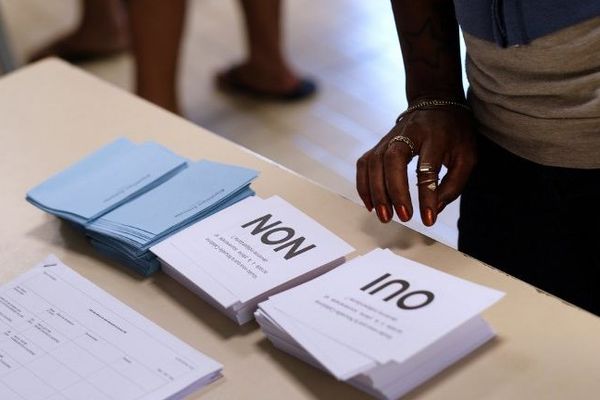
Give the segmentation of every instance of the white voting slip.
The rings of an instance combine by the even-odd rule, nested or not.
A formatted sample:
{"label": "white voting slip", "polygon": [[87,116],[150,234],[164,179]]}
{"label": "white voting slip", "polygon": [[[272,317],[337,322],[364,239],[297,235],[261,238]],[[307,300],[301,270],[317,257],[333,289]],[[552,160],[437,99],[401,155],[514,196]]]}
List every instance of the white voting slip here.
{"label": "white voting slip", "polygon": [[274,196],[268,199],[254,197],[246,199],[195,224],[165,240],[151,249],[162,261],[164,271],[241,324],[251,320],[258,303],[271,295],[311,279],[343,263],[347,254],[353,251],[352,247],[318,223],[279,197]]}
{"label": "white voting slip", "polygon": [[275,346],[316,366],[376,397],[388,399],[398,398],[491,339],[495,334],[479,314],[502,297],[503,293],[452,276],[396,255],[388,250],[379,249],[355,259],[316,279],[274,296],[259,305],[256,318],[265,333]]}
{"label": "white voting slip", "polygon": [[49,256],[45,261],[0,288],[0,399],[47,400],[180,399],[220,377],[221,365],[187,345],[73,271],[54,256]]}

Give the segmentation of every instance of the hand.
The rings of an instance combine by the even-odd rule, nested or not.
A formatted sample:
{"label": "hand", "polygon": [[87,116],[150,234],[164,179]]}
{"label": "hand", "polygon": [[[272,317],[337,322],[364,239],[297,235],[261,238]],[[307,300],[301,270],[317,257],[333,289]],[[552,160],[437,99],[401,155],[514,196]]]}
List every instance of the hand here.
{"label": "hand", "polygon": [[[408,186],[407,167],[413,156],[419,156],[419,166],[430,164],[435,174],[421,174],[418,182],[435,179],[443,164],[449,170],[439,185],[419,184],[419,201],[421,218],[426,227],[434,224],[438,215],[446,206],[460,195],[476,162],[476,150],[474,132],[470,112],[454,106],[415,110],[403,117],[389,133],[381,139],[379,143],[361,157],[357,162],[357,191],[369,212],[374,208],[380,221],[385,223],[391,220],[393,213],[392,206],[399,218],[405,222],[411,219],[413,212]],[[414,144],[414,155],[408,145],[401,141],[390,141],[398,135],[407,136]]]}

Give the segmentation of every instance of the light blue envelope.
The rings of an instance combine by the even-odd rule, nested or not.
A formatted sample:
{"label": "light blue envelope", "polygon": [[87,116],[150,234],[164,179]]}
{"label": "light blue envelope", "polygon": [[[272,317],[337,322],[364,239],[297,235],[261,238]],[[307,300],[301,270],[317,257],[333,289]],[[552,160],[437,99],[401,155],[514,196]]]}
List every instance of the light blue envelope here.
{"label": "light blue envelope", "polygon": [[170,180],[106,214],[87,225],[88,234],[96,240],[107,241],[103,236],[109,237],[141,251],[145,250],[157,241],[187,225],[253,193],[248,187],[251,181],[256,178],[257,172],[250,169],[203,160],[193,163]]}
{"label": "light blue envelope", "polygon": [[249,187],[245,187],[236,194],[219,203],[218,207],[213,207],[195,218],[180,226],[175,230],[166,234],[155,237],[152,241],[141,248],[136,247],[140,245],[121,238],[115,238],[93,232],[89,232],[90,240],[93,247],[106,256],[115,260],[144,276],[148,276],[157,271],[160,267],[160,263],[157,258],[148,248],[165,239],[179,230],[183,229],[201,219],[205,218],[242,200],[255,194]]}
{"label": "light blue envelope", "polygon": [[50,213],[79,224],[83,224],[115,208],[167,180],[186,166],[186,160],[152,141],[137,145],[123,138],[107,145],[29,191],[26,199],[38,207]]}
{"label": "light blue envelope", "polygon": [[150,142],[135,144],[126,139],[119,139],[96,151],[65,170],[53,176],[27,193],[27,200],[43,210],[73,223],[84,231],[98,252],[116,260],[142,275],[147,276],[159,269],[160,263],[148,248],[174,233],[255,193],[248,187],[258,174],[256,170],[204,160],[191,163],[160,145]]}

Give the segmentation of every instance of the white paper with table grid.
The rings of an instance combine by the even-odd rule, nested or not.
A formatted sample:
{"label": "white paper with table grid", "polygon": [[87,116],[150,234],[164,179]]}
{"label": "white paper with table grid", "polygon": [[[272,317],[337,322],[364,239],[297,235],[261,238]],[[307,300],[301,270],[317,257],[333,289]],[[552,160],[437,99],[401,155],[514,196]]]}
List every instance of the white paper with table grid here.
{"label": "white paper with table grid", "polygon": [[51,255],[43,263],[0,288],[0,399],[96,400],[161,399],[179,398],[217,378],[222,368],[219,364],[179,340],[76,273]]}

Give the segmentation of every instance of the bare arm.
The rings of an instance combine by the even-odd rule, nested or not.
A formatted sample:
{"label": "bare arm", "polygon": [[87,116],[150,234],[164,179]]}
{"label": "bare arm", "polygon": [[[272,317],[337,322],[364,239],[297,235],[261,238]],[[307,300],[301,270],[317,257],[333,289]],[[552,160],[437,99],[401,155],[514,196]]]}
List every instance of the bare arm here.
{"label": "bare arm", "polygon": [[462,81],[458,26],[455,17],[453,0],[392,0],[392,8],[402,52],[406,76],[406,92],[409,103],[421,97],[438,97],[442,96],[460,99],[464,96]]}
{"label": "bare arm", "polygon": [[[357,190],[369,212],[374,208],[381,222],[390,222],[394,209],[401,220],[406,221],[412,217],[413,210],[408,187],[407,166],[413,156],[419,155],[419,165],[430,165],[435,172],[424,178],[436,177],[443,163],[449,170],[439,186],[431,185],[419,185],[419,201],[421,218],[424,224],[429,226],[434,224],[438,214],[450,202],[457,198],[465,185],[476,158],[474,138],[471,117],[463,108],[454,106],[436,106],[413,111],[400,120],[380,142],[362,156],[357,163]],[[403,56],[406,75],[406,92],[410,106],[427,99],[451,100],[457,102],[464,102],[464,93],[462,84],[458,29],[452,0],[391,0]],[[405,142],[391,140],[398,136],[407,137],[414,145],[414,154]]]}

